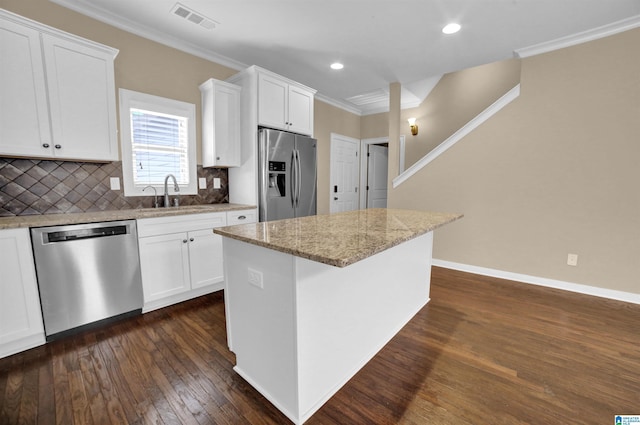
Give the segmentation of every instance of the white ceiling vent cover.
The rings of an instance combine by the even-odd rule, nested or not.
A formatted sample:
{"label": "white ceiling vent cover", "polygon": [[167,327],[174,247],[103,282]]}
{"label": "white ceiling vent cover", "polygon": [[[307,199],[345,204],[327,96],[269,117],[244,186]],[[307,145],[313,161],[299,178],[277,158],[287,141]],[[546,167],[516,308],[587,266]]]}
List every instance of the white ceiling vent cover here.
{"label": "white ceiling vent cover", "polygon": [[213,30],[216,26],[217,22],[210,19],[201,14],[194,11],[179,3],[176,3],[172,9],[172,13],[175,15],[185,19],[202,27],[208,30]]}

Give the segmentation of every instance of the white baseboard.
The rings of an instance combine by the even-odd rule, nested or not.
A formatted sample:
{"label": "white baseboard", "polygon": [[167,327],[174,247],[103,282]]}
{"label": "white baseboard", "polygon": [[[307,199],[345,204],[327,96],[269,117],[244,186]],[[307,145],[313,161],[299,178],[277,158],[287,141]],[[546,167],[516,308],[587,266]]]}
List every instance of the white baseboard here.
{"label": "white baseboard", "polygon": [[219,282],[214,284],[202,287],[157,300],[145,302],[142,309],[142,313],[146,313],[175,304],[217,291],[224,289],[224,282]]}
{"label": "white baseboard", "polygon": [[440,267],[462,271],[480,275],[488,276],[558,289],[594,296],[636,304],[640,304],[640,294],[631,293],[622,291],[613,290],[580,284],[527,275],[493,269],[458,263],[443,260],[433,259],[432,265]]}

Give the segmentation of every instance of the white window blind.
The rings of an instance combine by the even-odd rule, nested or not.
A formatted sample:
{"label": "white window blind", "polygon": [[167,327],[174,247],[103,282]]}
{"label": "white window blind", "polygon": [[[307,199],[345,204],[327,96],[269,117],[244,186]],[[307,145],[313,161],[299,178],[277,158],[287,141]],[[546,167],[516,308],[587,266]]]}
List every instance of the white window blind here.
{"label": "white window blind", "polygon": [[130,114],[132,145],[132,153],[133,177],[135,186],[162,185],[167,174],[174,174],[179,185],[188,185],[190,176],[188,152],[189,148],[189,142],[188,133],[189,125],[187,117],[173,115],[134,108],[130,108]]}
{"label": "white window blind", "polygon": [[119,89],[122,162],[124,189],[125,196],[150,196],[150,191],[144,189],[150,186],[160,193],[164,190],[164,181],[168,174],[174,175],[180,188],[179,195],[194,195],[198,193],[197,182],[196,141],[196,108],[194,104],[125,89]]}

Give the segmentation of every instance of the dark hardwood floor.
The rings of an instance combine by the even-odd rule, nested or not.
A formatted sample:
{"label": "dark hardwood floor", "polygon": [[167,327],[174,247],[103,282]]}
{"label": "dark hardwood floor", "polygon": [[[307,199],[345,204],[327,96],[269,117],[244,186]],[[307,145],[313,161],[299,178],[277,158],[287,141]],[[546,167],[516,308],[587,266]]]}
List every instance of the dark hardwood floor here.
{"label": "dark hardwood floor", "polygon": [[[306,424],[614,424],[614,414],[640,414],[640,306],[442,269],[433,268],[431,301],[388,345],[312,417]],[[0,360],[0,424],[288,424],[286,418],[232,370],[234,356],[226,348],[223,294],[217,293],[67,338]],[[401,290],[402,282],[389,283],[390,290]]]}

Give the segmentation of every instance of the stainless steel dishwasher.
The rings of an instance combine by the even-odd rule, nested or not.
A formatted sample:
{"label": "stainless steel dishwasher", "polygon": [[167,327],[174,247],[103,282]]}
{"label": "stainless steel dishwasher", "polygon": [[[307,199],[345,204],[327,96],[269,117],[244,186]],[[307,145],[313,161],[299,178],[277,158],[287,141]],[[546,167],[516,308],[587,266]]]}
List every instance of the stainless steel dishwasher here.
{"label": "stainless steel dishwasher", "polygon": [[122,315],[140,314],[143,303],[143,298],[138,249],[137,232],[135,220],[35,228],[31,228],[31,235],[46,336],[50,340],[66,334],[78,327]]}

